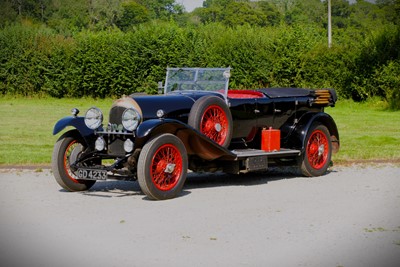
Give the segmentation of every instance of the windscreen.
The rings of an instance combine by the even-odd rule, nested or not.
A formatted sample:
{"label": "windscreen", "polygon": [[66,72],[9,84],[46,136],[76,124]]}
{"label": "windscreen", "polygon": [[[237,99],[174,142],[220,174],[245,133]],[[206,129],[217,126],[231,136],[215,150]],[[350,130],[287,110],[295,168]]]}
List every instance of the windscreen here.
{"label": "windscreen", "polygon": [[230,68],[168,68],[165,86],[165,93],[177,92],[184,91],[211,91],[218,92],[225,95],[227,91],[229,82],[230,72]]}

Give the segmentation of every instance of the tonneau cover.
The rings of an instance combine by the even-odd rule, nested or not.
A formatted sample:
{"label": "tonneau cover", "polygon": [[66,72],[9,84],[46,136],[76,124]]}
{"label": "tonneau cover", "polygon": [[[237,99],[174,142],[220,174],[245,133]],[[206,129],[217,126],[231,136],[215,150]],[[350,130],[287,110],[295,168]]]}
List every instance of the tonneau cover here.
{"label": "tonneau cover", "polygon": [[264,94],[270,98],[290,97],[296,97],[309,96],[313,95],[313,90],[301,88],[264,88],[258,90],[264,93]]}

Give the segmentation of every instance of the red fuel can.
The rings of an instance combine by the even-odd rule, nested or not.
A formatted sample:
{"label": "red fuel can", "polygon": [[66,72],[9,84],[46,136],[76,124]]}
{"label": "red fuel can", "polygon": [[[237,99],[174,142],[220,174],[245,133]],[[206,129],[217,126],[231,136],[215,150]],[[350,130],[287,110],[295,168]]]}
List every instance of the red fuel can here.
{"label": "red fuel can", "polygon": [[279,151],[280,151],[280,130],[276,129],[272,129],[272,127],[269,127],[269,129],[264,128],[262,131],[261,149],[268,152]]}

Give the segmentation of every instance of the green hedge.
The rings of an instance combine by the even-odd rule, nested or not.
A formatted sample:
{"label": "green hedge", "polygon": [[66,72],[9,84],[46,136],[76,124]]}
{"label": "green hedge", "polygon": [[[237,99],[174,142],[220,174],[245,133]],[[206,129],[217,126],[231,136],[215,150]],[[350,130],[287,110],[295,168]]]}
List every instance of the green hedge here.
{"label": "green hedge", "polygon": [[118,96],[140,91],[155,93],[157,89],[157,82],[164,79],[166,67],[190,66],[195,67],[232,67],[233,73],[230,86],[236,88],[252,88],[273,86],[321,88],[331,87],[336,89],[341,97],[361,100],[373,96],[385,97],[394,109],[400,108],[399,84],[400,70],[400,29],[388,26],[378,32],[350,38],[350,33],[338,32],[335,38],[335,43],[331,50],[327,48],[326,31],[312,25],[282,26],[264,28],[247,26],[227,27],[220,24],[210,24],[183,28],[172,22],[152,22],[141,25],[129,32],[124,33],[118,30],[111,30],[98,32],[84,31],[68,37],[60,35],[45,27],[17,24],[0,29],[0,94],[23,95],[41,94],[56,97],[75,97],[90,96],[95,97]]}

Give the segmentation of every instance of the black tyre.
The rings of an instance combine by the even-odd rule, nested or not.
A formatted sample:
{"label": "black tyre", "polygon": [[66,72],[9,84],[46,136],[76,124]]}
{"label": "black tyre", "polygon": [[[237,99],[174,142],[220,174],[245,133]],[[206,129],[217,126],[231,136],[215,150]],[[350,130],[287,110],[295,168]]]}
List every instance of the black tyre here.
{"label": "black tyre", "polygon": [[52,158],[52,170],[55,178],[58,184],[63,188],[68,191],[82,191],[87,190],[94,185],[96,181],[86,180],[78,180],[76,176],[70,167],[74,162],[78,159],[85,147],[84,143],[78,131],[76,130],[72,130],[63,134],[57,141],[54,147]]}
{"label": "black tyre", "polygon": [[224,147],[228,147],[230,143],[232,137],[233,127],[232,117],[229,109],[226,103],[220,98],[216,96],[205,96],[198,99],[192,107],[189,115],[188,124],[202,133],[211,139],[215,142]]}
{"label": "black tyre", "polygon": [[329,166],[331,161],[332,149],[332,144],[329,131],[324,125],[318,123],[314,123],[310,128],[307,134],[305,145],[305,150],[302,157],[301,156],[300,168],[303,174],[304,175],[309,177],[318,176],[325,174]]}
{"label": "black tyre", "polygon": [[186,179],[188,164],[188,159],[185,147],[181,140],[177,137],[171,134],[162,134],[150,140],[143,148],[139,156],[137,172],[138,181],[142,191],[151,199],[158,200],[170,199],[176,197],[181,191]]}

